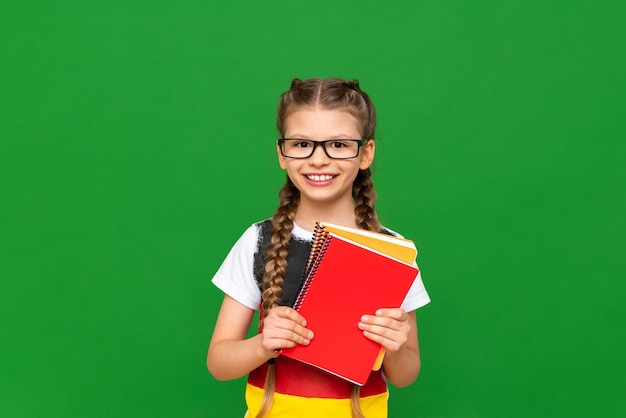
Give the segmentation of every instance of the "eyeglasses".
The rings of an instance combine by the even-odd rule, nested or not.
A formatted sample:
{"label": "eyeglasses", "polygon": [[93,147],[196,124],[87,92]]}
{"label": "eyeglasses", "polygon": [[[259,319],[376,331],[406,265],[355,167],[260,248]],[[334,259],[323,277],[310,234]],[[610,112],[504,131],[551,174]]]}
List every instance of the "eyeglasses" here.
{"label": "eyeglasses", "polygon": [[359,155],[360,147],[366,143],[367,139],[338,139],[319,141],[305,139],[291,138],[279,138],[278,143],[282,156],[289,158],[305,159],[311,157],[318,146],[322,146],[327,156],[334,159],[350,159],[355,158]]}

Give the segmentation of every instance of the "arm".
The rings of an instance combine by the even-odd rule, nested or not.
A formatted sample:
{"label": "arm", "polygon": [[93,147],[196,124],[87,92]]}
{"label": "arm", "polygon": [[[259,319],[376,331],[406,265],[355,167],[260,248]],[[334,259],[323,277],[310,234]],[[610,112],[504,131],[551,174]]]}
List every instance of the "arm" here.
{"label": "arm", "polygon": [[226,294],[223,301],[216,323],[207,356],[207,368],[217,380],[229,380],[242,377],[268,360],[279,355],[274,349],[292,347],[298,344],[307,344],[313,336],[312,332],[305,328],[306,320],[294,310],[287,307],[278,307],[271,310],[263,323],[263,332],[250,338],[246,338],[248,330],[252,321],[255,311],[241,304]]}
{"label": "arm", "polygon": [[375,316],[369,315],[364,315],[358,327],[363,330],[366,337],[382,345],[386,351],[383,366],[384,373],[390,382],[397,387],[406,387],[416,380],[420,372],[421,364],[418,341],[417,325],[415,311],[408,313],[401,309],[379,309]]}

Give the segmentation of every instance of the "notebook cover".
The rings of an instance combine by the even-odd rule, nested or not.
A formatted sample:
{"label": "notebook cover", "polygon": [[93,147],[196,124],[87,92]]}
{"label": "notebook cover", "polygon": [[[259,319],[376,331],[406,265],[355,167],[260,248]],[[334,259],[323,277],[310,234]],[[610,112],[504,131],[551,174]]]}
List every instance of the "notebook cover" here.
{"label": "notebook cover", "polygon": [[283,349],[282,354],[320,368],[359,385],[364,385],[379,354],[381,346],[365,337],[358,327],[358,322],[363,314],[374,314],[378,308],[400,307],[419,270],[414,266],[394,259],[333,234],[329,233],[320,254],[312,268],[295,308],[307,319],[307,327],[316,334],[309,345],[299,345],[293,348]]}
{"label": "notebook cover", "polygon": [[[411,240],[377,232],[347,227],[326,222],[316,222],[315,237],[322,236],[323,231],[326,233],[330,232],[356,242],[370,248],[410,264],[414,264],[417,254],[417,250],[414,244]],[[373,366],[372,370],[378,370],[382,365],[385,354],[384,348],[381,348],[376,361]],[[310,259],[316,257],[316,251],[311,251]]]}

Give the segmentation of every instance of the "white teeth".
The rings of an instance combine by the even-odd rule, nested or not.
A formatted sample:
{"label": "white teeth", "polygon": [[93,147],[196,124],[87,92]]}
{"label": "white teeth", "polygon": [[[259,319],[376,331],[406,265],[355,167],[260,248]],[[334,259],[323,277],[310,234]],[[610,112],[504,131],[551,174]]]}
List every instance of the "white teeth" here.
{"label": "white teeth", "polygon": [[328,181],[332,179],[334,177],[330,175],[307,175],[307,177],[309,180],[316,181]]}

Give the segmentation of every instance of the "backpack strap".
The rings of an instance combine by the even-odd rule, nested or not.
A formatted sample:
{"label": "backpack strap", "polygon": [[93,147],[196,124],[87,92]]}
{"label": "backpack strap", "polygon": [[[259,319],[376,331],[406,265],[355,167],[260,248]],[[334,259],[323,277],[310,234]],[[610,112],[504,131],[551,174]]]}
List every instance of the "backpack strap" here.
{"label": "backpack strap", "polygon": [[[311,242],[296,239],[292,236],[290,240],[286,273],[283,286],[283,295],[279,304],[282,306],[293,306],[299,290],[311,245]],[[258,231],[258,240],[257,251],[254,255],[254,275],[259,289],[262,290],[262,282],[265,271],[265,266],[267,262],[267,253],[266,249],[271,240],[271,220],[270,219],[257,223]]]}

